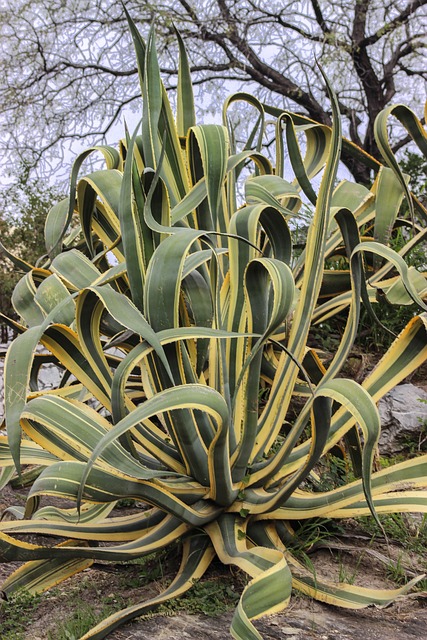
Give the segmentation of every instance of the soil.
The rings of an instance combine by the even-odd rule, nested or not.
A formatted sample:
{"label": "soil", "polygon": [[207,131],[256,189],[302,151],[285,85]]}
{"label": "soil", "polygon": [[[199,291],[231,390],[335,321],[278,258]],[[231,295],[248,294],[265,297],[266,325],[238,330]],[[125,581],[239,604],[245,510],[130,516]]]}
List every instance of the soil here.
{"label": "soil", "polygon": [[[394,607],[386,612],[366,610],[355,612],[335,608],[305,599],[296,600],[283,614],[270,617],[255,623],[264,640],[385,640],[424,640],[427,636],[427,615],[425,610],[416,609],[412,606],[404,610]],[[156,618],[135,623],[110,635],[111,640],[141,640],[149,637],[153,640],[224,640],[231,637],[228,630],[233,614],[227,614],[212,619],[198,616],[181,615],[173,618]]]}
{"label": "soil", "polygon": [[[263,618],[255,623],[264,640],[382,640],[427,640],[427,592],[418,591],[402,598],[387,608],[370,608],[354,611],[323,604],[295,593],[288,608],[280,614]],[[131,604],[143,601],[160,592],[177,569],[177,558],[170,554],[164,561],[154,580],[145,584],[141,576],[143,568],[147,574],[147,566],[136,563],[110,565],[99,563],[62,583],[41,596],[32,610],[24,615],[26,627],[15,636],[17,640],[56,640],[58,623],[71,618],[82,603],[96,613],[107,614]],[[401,564],[409,578],[426,570],[426,553],[407,552],[398,541],[374,541],[360,529],[355,521],[351,521],[340,535],[323,541],[310,556],[318,574],[333,579],[343,574],[360,586],[395,588],[395,584],[387,578],[386,565],[392,558]],[[149,638],[153,640],[225,640],[231,637],[229,633],[232,611],[211,617],[203,614],[191,615],[183,609],[174,615],[154,614],[121,627],[109,635],[110,640],[133,640]],[[207,575],[208,580],[229,585],[239,593],[242,589],[245,577],[237,571],[231,571],[214,562]],[[0,513],[6,507],[23,501],[25,492],[6,487],[0,498]],[[13,602],[4,602],[0,612],[0,628],[8,628],[8,620]],[[18,563],[0,564],[0,583],[17,567]],[[408,516],[408,529],[417,528],[417,518]]]}

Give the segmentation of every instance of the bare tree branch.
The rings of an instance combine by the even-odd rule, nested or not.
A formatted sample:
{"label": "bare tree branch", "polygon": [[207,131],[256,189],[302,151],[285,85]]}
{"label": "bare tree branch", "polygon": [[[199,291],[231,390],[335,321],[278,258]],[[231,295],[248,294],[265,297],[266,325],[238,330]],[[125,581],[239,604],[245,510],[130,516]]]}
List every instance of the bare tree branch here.
{"label": "bare tree branch", "polygon": [[414,14],[420,7],[427,5],[427,0],[411,0],[403,10],[391,21],[383,26],[373,34],[362,39],[356,42],[357,45],[362,48],[366,48],[376,43],[387,34],[394,31],[397,28],[406,23],[410,16]]}
{"label": "bare tree branch", "polygon": [[[427,0],[323,0],[142,0],[127,0],[127,8],[144,34],[155,17],[161,69],[170,90],[174,90],[178,64],[178,54],[173,25],[179,29],[188,51],[194,83],[203,97],[203,104],[211,111],[230,90],[250,90],[262,100],[292,111],[302,112],[321,122],[330,123],[330,109],[325,85],[315,61],[320,61],[337,93],[346,136],[374,156],[378,154],[373,134],[374,118],[390,100],[412,102],[412,108],[419,109],[427,73],[423,65],[427,27]],[[102,0],[15,0],[13,6],[4,4],[0,8],[0,149],[8,166],[14,156],[27,155],[41,166],[59,165],[68,145],[75,140],[86,139],[92,143],[112,134],[122,108],[136,109],[137,71],[124,13],[120,4]],[[350,170],[360,179],[367,179],[366,169],[345,158]]]}
{"label": "bare tree branch", "polygon": [[317,0],[311,0],[311,4],[318,24],[324,34],[329,34],[331,31],[326,22],[323,16],[323,14],[320,6]]}

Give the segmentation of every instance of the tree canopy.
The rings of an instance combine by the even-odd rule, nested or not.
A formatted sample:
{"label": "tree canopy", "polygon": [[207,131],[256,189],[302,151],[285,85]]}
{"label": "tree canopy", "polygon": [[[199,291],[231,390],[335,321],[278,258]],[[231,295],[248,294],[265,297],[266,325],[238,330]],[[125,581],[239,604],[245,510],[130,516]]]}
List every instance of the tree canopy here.
{"label": "tree canopy", "polygon": [[[29,178],[26,166],[20,166],[16,172],[15,180],[2,188],[0,192],[0,236],[2,244],[21,259],[31,265],[35,265],[37,261],[46,251],[44,239],[44,228],[46,216],[53,203],[59,200],[63,195],[60,190],[41,181]],[[0,312],[9,317],[16,319],[17,315],[13,308],[11,298],[13,290],[18,280],[23,274],[10,260],[5,258],[0,247]],[[8,334],[6,327],[0,319],[0,332],[1,342],[6,342]]]}
{"label": "tree canopy", "polygon": [[[293,111],[299,111],[323,123],[330,124],[330,110],[325,83],[316,63],[321,63],[338,94],[346,135],[372,155],[377,156],[373,127],[375,117],[390,102],[404,101],[416,107],[425,99],[424,85],[427,75],[423,61],[426,46],[427,18],[427,0],[268,0],[157,0],[128,0],[126,7],[144,32],[155,19],[162,75],[169,79],[169,89],[174,87],[177,70],[175,27],[180,31],[190,57],[195,84],[209,88],[204,101],[207,110],[230,90],[250,88],[261,99]],[[0,10],[1,47],[0,52],[0,104],[3,154],[8,158],[18,155],[34,165],[42,160],[56,167],[69,142],[83,138],[98,140],[106,136],[119,119],[124,107],[140,109],[137,74],[122,4],[106,0],[18,0]],[[366,179],[366,170],[348,157],[343,160],[358,179]],[[395,150],[403,146],[407,139],[397,130],[395,137]]]}

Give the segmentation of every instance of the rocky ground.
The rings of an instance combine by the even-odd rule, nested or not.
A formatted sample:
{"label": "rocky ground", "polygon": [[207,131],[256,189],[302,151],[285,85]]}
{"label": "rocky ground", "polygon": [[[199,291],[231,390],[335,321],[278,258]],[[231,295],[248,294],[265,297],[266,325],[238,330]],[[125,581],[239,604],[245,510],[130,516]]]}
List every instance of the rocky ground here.
{"label": "rocky ground", "polygon": [[[385,640],[422,640],[427,638],[427,610],[415,604],[396,605],[386,610],[345,611],[301,598],[289,607],[286,613],[270,617],[255,623],[264,640]],[[224,640],[231,637],[227,631],[233,614],[228,614],[212,618],[182,614],[174,617],[159,617],[135,623],[110,635],[111,640],[141,640],[149,637],[154,640]]]}
{"label": "rocky ground", "polygon": [[[78,640],[86,623],[86,628],[114,611],[148,598],[160,592],[172,578],[177,567],[177,558],[172,556],[143,563],[109,565],[98,563],[37,598],[4,602],[0,608],[1,640]],[[389,607],[350,611],[320,603],[295,593],[287,610],[280,614],[257,621],[256,625],[265,640],[416,640],[427,639],[427,591],[414,590],[412,594],[401,598]],[[427,570],[426,548],[415,543],[423,525],[420,517],[412,516],[401,522],[401,538],[390,539],[388,544],[379,536],[375,539],[355,521],[348,522],[338,535],[323,539],[309,556],[319,575],[333,579],[340,578],[361,586],[395,588],[397,579],[406,579]],[[206,590],[200,589],[161,613],[128,624],[110,634],[111,640],[221,640],[229,639],[229,627],[236,600],[244,585],[244,576],[238,571],[228,571],[217,562],[206,575]],[[25,491],[6,487],[0,499],[0,509],[25,500]],[[0,582],[19,565],[0,564]],[[392,566],[398,567],[400,571],[391,571]]]}
{"label": "rocky ground", "polygon": [[[0,603],[0,640],[77,640],[86,628],[114,611],[151,597],[162,590],[176,569],[176,560],[168,558],[159,563],[106,566],[99,563],[35,599],[26,598]],[[427,640],[427,592],[417,590],[386,608],[371,608],[355,611],[341,609],[295,594],[288,609],[283,613],[260,620],[256,624],[264,640],[395,640]],[[421,526],[427,542],[427,523],[418,516],[406,516],[398,522],[397,533],[387,543],[379,536],[375,537],[354,521],[346,523],[340,535],[323,540],[309,556],[320,575],[369,587],[395,588],[398,582],[427,571],[427,548],[419,543]],[[208,590],[190,596],[161,613],[130,623],[109,635],[112,640],[186,640],[226,640],[237,596],[244,586],[244,576],[236,571],[231,573],[217,564],[207,574]],[[417,387],[402,384],[380,403],[383,431],[380,452],[391,455],[412,444],[411,456],[424,450],[427,434],[427,387],[417,382]],[[0,514],[7,506],[25,503],[25,490],[7,487],[0,495]],[[19,565],[0,564],[0,584]],[[3,387],[3,373],[0,369],[0,419]],[[47,377],[56,375],[53,370],[47,372]]]}

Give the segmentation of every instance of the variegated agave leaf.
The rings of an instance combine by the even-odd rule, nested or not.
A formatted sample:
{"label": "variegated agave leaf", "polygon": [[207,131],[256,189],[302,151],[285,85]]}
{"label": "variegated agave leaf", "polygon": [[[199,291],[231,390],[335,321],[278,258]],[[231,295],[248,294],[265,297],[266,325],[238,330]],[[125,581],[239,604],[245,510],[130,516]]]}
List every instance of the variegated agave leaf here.
{"label": "variegated agave leaf", "polygon": [[[286,608],[293,587],[332,604],[357,608],[374,603],[385,604],[411,587],[378,591],[317,579],[294,556],[288,544],[292,522],[317,517],[341,518],[398,511],[427,511],[427,455],[372,473],[372,464],[381,428],[376,401],[427,359],[426,285],[424,275],[407,268],[404,258],[387,247],[390,231],[398,222],[400,201],[406,197],[416,215],[411,247],[425,239],[426,210],[411,195],[387,142],[386,117],[395,114],[424,151],[426,134],[415,115],[401,107],[379,116],[377,134],[386,165],[381,165],[342,138],[337,103],[331,91],[334,126],[330,128],[298,115],[271,109],[242,93],[227,101],[223,125],[196,125],[187,57],[182,42],[176,121],[160,78],[153,29],[145,43],[128,15],[136,52],[144,105],[141,127],[121,142],[120,151],[101,147],[107,167],[79,179],[80,165],[90,150],[78,158],[72,172],[70,199],[52,208],[46,224],[46,247],[51,260],[39,268],[28,267],[13,296],[22,323],[13,324],[20,334],[10,347],[5,364],[7,437],[0,438],[1,483],[27,464],[43,468],[32,486],[24,512],[15,509],[16,520],[0,522],[0,557],[3,562],[19,560],[27,562],[3,584],[6,593],[22,588],[40,591],[99,560],[119,561],[137,558],[182,540],[182,565],[175,580],[160,596],[118,612],[84,635],[84,639],[105,637],[117,626],[186,591],[205,572],[214,556],[245,571],[250,577],[230,626],[232,635],[243,640],[261,638],[250,620]],[[411,321],[363,384],[339,377],[357,333],[361,302],[371,309],[376,288],[385,288],[395,301],[411,299],[419,305],[420,314]],[[350,445],[355,481],[327,492],[310,491],[310,479],[319,460],[340,441]],[[328,368],[307,344],[313,323],[342,310],[348,311],[341,342]],[[377,172],[372,188],[344,181],[334,188],[342,145]],[[228,109],[245,99],[258,113],[248,144],[239,151],[228,125]],[[49,391],[39,390],[40,343],[62,370],[61,384]],[[314,207],[304,250],[294,258],[293,223],[307,200]],[[261,148],[266,113],[277,116],[275,170]],[[112,508],[122,498],[138,498],[147,508],[134,515],[116,516]],[[55,535],[67,540],[54,548],[20,541],[23,533]],[[40,495],[72,499],[74,508],[39,507]],[[328,258],[338,253],[344,256],[348,266],[343,272],[325,270]],[[288,411],[297,397],[302,408],[290,424]],[[293,175],[285,179],[285,153],[289,153]],[[315,189],[312,178],[322,171],[320,187]],[[110,543],[103,547],[88,546],[94,540]],[[298,144],[302,134],[306,139],[304,154]],[[252,175],[240,185],[246,170]]]}

